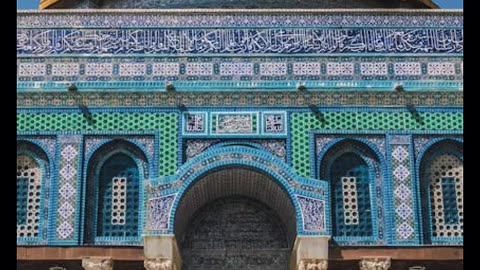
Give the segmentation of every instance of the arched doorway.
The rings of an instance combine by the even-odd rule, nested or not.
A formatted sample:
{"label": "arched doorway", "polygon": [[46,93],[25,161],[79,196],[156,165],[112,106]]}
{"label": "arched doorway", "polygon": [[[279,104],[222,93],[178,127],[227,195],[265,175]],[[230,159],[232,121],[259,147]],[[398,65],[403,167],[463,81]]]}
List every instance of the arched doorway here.
{"label": "arched doorway", "polygon": [[286,192],[269,176],[251,169],[237,167],[225,169],[207,174],[188,190],[181,202],[178,209],[175,222],[175,235],[179,244],[184,270],[245,270],[287,270],[292,247],[296,232],[295,209]]}

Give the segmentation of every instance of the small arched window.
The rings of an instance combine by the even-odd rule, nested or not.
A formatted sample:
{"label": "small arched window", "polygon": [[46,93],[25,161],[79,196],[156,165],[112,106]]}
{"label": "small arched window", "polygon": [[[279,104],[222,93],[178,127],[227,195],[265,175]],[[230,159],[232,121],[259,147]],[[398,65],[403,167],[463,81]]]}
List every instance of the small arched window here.
{"label": "small arched window", "polygon": [[141,183],[148,173],[148,162],[142,150],[132,143],[122,140],[115,140],[100,147],[92,156],[88,163],[85,203],[85,220],[84,243],[89,244],[131,244],[136,245],[140,243],[141,230],[139,214],[142,210],[142,188]]}
{"label": "small arched window", "polygon": [[42,171],[37,161],[33,158],[27,155],[17,155],[17,238],[34,238],[39,236],[41,204],[42,180]]}
{"label": "small arched window", "polygon": [[463,164],[461,147],[453,143],[441,143],[432,148],[425,156],[422,165],[421,181],[422,189],[422,203],[425,241],[426,243],[437,242],[442,242],[446,239],[459,238],[463,238]]}
{"label": "small arched window", "polygon": [[335,159],[330,168],[330,177],[332,192],[332,209],[334,213],[333,230],[333,236],[347,237],[372,236],[373,232],[372,225],[372,219],[370,193],[370,178],[368,166],[360,156],[354,153],[346,153]]}
{"label": "small arched window", "polygon": [[99,180],[97,227],[96,237],[134,237],[138,236],[138,219],[139,197],[139,171],[134,160],[125,154],[121,153],[117,153],[112,156],[105,162],[100,171]]}

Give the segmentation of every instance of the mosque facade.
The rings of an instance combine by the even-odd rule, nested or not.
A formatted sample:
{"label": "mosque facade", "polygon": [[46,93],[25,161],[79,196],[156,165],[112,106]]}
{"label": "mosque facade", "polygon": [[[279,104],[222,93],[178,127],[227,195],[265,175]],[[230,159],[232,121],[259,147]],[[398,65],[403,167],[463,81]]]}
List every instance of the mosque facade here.
{"label": "mosque facade", "polygon": [[431,0],[255,0],[142,0],[42,0],[39,11],[17,12],[17,269],[84,270],[328,270],[443,270],[463,269],[463,11],[439,9]]}

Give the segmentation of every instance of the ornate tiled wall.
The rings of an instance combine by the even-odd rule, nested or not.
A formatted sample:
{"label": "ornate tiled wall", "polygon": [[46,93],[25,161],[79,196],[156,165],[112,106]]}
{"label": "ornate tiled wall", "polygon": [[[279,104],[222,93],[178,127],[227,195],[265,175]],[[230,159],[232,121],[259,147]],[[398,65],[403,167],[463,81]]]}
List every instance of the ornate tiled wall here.
{"label": "ornate tiled wall", "polygon": [[133,87],[139,89],[164,88],[166,82],[173,82],[178,89],[200,90],[251,89],[295,89],[300,82],[311,90],[348,87],[371,87],[390,89],[399,82],[415,89],[427,89],[438,88],[456,90],[463,89],[463,19],[459,13],[441,11],[426,13],[397,12],[400,16],[378,13],[352,12],[345,14],[334,12],[323,14],[319,11],[285,13],[281,11],[241,12],[226,14],[217,11],[207,15],[176,11],[169,14],[142,14],[123,12],[88,13],[81,16],[59,12],[45,16],[41,14],[21,14],[17,32],[18,82],[20,91],[28,91],[41,85],[42,89],[51,91],[65,89],[65,82],[74,81],[85,90],[103,88],[113,89]]}
{"label": "ornate tiled wall", "polygon": [[414,160],[412,151],[413,151],[411,136],[405,135],[395,135],[390,137],[389,145],[390,151],[390,169],[392,173],[392,178],[393,204],[391,207],[395,210],[394,219],[395,229],[396,227],[394,239],[400,243],[416,243],[419,237],[418,232],[415,232],[416,217],[415,214],[415,197],[414,193],[415,187],[413,179],[415,179],[413,163]]}
{"label": "ornate tiled wall", "polygon": [[[95,156],[104,145],[119,141],[118,147],[132,144],[142,158],[136,160],[140,169],[139,210],[139,234],[171,234],[180,202],[188,189],[197,183],[198,178],[211,171],[233,166],[253,168],[271,177],[293,203],[298,235],[332,235],[331,180],[321,167],[324,157],[329,157],[328,151],[345,142],[365,161],[370,181],[367,185],[355,182],[343,190],[357,195],[346,198],[371,202],[371,229],[362,236],[332,237],[339,245],[420,245],[426,243],[424,223],[446,216],[457,223],[455,229],[446,229],[445,233],[457,234],[456,239],[438,239],[434,244],[462,244],[459,228],[463,225],[463,198],[454,194],[463,184],[463,161],[456,160],[458,178],[445,180],[441,187],[449,201],[457,200],[448,211],[423,220],[420,169],[421,158],[433,143],[445,139],[459,139],[463,131],[463,15],[458,12],[434,11],[426,12],[298,11],[224,12],[95,12],[80,14],[73,12],[19,13],[17,36],[17,57],[18,89],[17,131],[20,139],[35,141],[49,157],[52,180],[45,182],[45,191],[42,195],[45,223],[41,225],[42,238],[18,243],[27,244],[80,245],[86,228],[84,191],[89,173],[88,162],[105,161]],[[139,239],[105,239],[95,243],[109,245],[142,245]],[[362,222],[341,217],[348,226]],[[392,91],[400,84],[405,91]],[[348,201],[347,207],[360,207]]]}
{"label": "ornate tiled wall", "polygon": [[58,179],[57,187],[58,193],[55,195],[56,199],[56,204],[58,207],[56,215],[56,225],[55,238],[63,243],[75,243],[78,236],[79,226],[78,219],[80,215],[79,210],[79,202],[81,187],[79,183],[81,183],[81,173],[83,161],[82,148],[82,136],[74,135],[63,135],[58,137],[58,150],[57,157],[59,164]]}

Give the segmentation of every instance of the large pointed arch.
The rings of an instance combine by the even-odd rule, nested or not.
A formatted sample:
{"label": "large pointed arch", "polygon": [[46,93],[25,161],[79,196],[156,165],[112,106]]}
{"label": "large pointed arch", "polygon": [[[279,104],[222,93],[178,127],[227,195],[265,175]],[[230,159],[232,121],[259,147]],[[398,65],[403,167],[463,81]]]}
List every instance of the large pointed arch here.
{"label": "large pointed arch", "polygon": [[233,168],[244,168],[264,175],[269,184],[275,185],[280,194],[284,194],[295,213],[294,230],[299,235],[329,235],[329,230],[326,220],[329,208],[325,199],[328,195],[327,183],[323,181],[302,178],[295,174],[286,163],[266,151],[244,145],[227,145],[211,149],[192,159],[182,166],[177,175],[166,178],[161,178],[157,182],[153,182],[149,192],[146,234],[174,234],[176,217],[181,203],[190,189],[194,187],[198,182],[210,173],[224,169]]}

